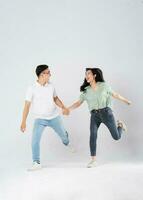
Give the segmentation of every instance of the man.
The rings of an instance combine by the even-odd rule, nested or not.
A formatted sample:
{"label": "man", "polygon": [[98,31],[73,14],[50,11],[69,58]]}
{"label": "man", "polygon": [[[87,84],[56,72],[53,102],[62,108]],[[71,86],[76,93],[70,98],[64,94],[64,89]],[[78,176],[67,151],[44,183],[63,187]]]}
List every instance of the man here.
{"label": "man", "polygon": [[26,129],[26,121],[29,111],[31,104],[32,106],[33,113],[35,117],[35,118],[33,130],[32,143],[32,152],[33,164],[31,170],[41,169],[40,158],[40,143],[41,137],[45,127],[48,126],[54,129],[54,130],[58,135],[61,139],[64,145],[68,146],[71,150],[72,152],[74,151],[72,147],[69,142],[68,134],[64,127],[63,123],[58,111],[57,106],[61,108],[63,113],[68,114],[68,110],[64,105],[57,95],[54,87],[50,81],[49,81],[51,74],[48,66],[46,65],[38,65],[36,69],[36,74],[38,78],[38,79],[35,84],[29,87],[26,94],[24,110],[23,109],[23,114],[21,126],[21,130],[23,133]]}

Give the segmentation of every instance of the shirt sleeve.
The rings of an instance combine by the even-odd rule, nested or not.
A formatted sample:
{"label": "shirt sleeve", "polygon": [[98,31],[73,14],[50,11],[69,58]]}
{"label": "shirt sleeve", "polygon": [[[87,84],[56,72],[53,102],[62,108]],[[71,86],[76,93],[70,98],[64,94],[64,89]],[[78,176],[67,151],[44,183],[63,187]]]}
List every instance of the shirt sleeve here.
{"label": "shirt sleeve", "polygon": [[31,102],[32,100],[33,94],[32,87],[29,87],[26,92],[25,100]]}
{"label": "shirt sleeve", "polygon": [[79,97],[79,100],[82,102],[86,101],[85,100],[85,96],[84,92],[82,92]]}
{"label": "shirt sleeve", "polygon": [[107,91],[109,95],[112,95],[114,91],[113,90],[110,85],[107,85]]}

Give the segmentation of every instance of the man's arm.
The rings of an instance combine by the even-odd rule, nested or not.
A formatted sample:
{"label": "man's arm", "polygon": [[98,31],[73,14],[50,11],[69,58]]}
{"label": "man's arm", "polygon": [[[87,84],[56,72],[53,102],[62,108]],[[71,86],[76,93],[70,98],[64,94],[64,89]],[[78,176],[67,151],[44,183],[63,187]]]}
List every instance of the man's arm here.
{"label": "man's arm", "polygon": [[22,118],[21,127],[20,128],[23,133],[26,129],[26,121],[29,111],[31,103],[32,102],[26,101],[25,100],[25,105],[24,106]]}
{"label": "man's arm", "polygon": [[112,95],[114,98],[119,100],[129,105],[131,104],[131,101],[130,101],[124,97],[119,94],[115,92],[113,92]]}
{"label": "man's arm", "polygon": [[67,115],[69,114],[69,111],[63,103],[58,97],[57,95],[55,98],[54,96],[54,101],[57,106],[61,108],[64,114]]}

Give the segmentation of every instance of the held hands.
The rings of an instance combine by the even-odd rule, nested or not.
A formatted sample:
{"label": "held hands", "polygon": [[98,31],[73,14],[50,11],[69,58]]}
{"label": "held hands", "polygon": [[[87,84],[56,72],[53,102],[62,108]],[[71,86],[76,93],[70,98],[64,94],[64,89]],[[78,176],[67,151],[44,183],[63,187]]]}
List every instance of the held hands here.
{"label": "held hands", "polygon": [[65,108],[62,109],[62,114],[65,115],[69,115],[70,114],[70,110],[69,109],[65,107]]}

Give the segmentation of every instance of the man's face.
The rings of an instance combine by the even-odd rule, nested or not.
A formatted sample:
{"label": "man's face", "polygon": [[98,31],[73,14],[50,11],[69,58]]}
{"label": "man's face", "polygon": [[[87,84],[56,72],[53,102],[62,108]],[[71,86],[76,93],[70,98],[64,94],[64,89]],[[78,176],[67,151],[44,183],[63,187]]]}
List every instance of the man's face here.
{"label": "man's face", "polygon": [[50,71],[51,70],[47,69],[43,71],[40,75],[45,82],[48,82],[51,75]]}

